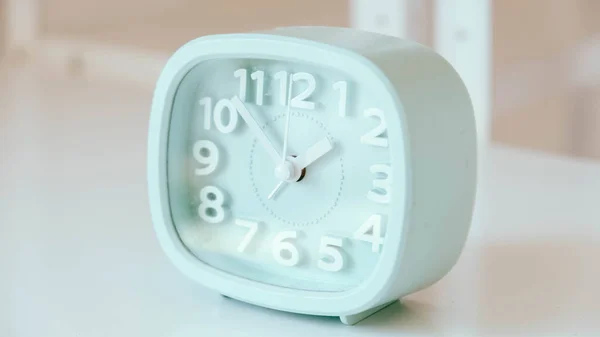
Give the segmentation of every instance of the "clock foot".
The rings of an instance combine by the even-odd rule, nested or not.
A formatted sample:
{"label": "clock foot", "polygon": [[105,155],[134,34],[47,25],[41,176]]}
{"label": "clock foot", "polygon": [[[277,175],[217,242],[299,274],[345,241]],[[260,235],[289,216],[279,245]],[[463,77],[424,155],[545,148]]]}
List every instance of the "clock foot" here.
{"label": "clock foot", "polygon": [[340,316],[340,319],[343,324],[350,325],[354,325],[359,322],[381,310],[392,304],[396,302],[398,300],[395,300],[381,305],[353,315]]}

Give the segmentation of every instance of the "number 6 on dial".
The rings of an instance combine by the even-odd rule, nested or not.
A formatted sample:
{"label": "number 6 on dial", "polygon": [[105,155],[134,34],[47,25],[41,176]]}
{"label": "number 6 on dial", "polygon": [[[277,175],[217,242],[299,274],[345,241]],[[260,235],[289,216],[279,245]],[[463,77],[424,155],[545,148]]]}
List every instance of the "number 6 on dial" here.
{"label": "number 6 on dial", "polygon": [[298,263],[300,259],[299,252],[296,246],[292,243],[284,240],[293,239],[297,238],[297,231],[283,231],[276,235],[273,241],[273,256],[276,261],[280,264],[289,267],[294,266]]}

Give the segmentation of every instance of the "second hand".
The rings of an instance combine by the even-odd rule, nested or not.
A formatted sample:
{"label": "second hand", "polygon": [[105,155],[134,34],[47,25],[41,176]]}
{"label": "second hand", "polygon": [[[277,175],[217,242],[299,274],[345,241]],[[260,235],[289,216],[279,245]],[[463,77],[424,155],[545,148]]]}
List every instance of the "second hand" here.
{"label": "second hand", "polygon": [[291,110],[291,102],[292,86],[293,82],[292,79],[292,75],[290,75],[288,90],[287,108],[286,115],[286,119],[284,137],[284,141],[282,155],[282,165],[285,163],[287,155],[288,142],[289,136],[289,129]]}
{"label": "second hand", "polygon": [[[289,129],[291,110],[291,104],[292,86],[293,82],[292,77],[292,73],[290,76],[288,90],[286,118],[284,135],[284,139],[282,155],[282,159],[281,166],[285,165],[287,154],[288,143],[289,135]],[[286,181],[282,179],[271,192],[268,196],[269,200],[273,198]]]}

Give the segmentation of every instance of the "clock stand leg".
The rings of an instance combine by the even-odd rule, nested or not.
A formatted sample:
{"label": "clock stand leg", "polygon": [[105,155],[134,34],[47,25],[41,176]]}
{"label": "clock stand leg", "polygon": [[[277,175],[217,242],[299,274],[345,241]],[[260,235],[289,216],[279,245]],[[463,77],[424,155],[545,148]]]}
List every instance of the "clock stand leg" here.
{"label": "clock stand leg", "polygon": [[340,316],[340,319],[343,324],[348,325],[354,325],[381,310],[398,301],[394,300],[392,301],[381,305],[353,315]]}

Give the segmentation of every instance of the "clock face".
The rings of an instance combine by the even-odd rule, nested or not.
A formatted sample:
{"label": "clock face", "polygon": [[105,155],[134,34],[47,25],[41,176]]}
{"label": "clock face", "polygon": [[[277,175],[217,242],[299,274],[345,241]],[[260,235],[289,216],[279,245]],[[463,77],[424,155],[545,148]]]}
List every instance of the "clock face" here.
{"label": "clock face", "polygon": [[342,291],[354,288],[371,275],[384,248],[388,215],[390,211],[392,171],[387,131],[386,116],[396,114],[377,104],[389,93],[375,91],[351,74],[313,64],[269,59],[234,59],[205,60],[191,69],[179,85],[173,103],[168,139],[167,182],[172,219],[181,241],[192,254],[204,263],[228,273],[258,282],[289,288],[318,291]]}

